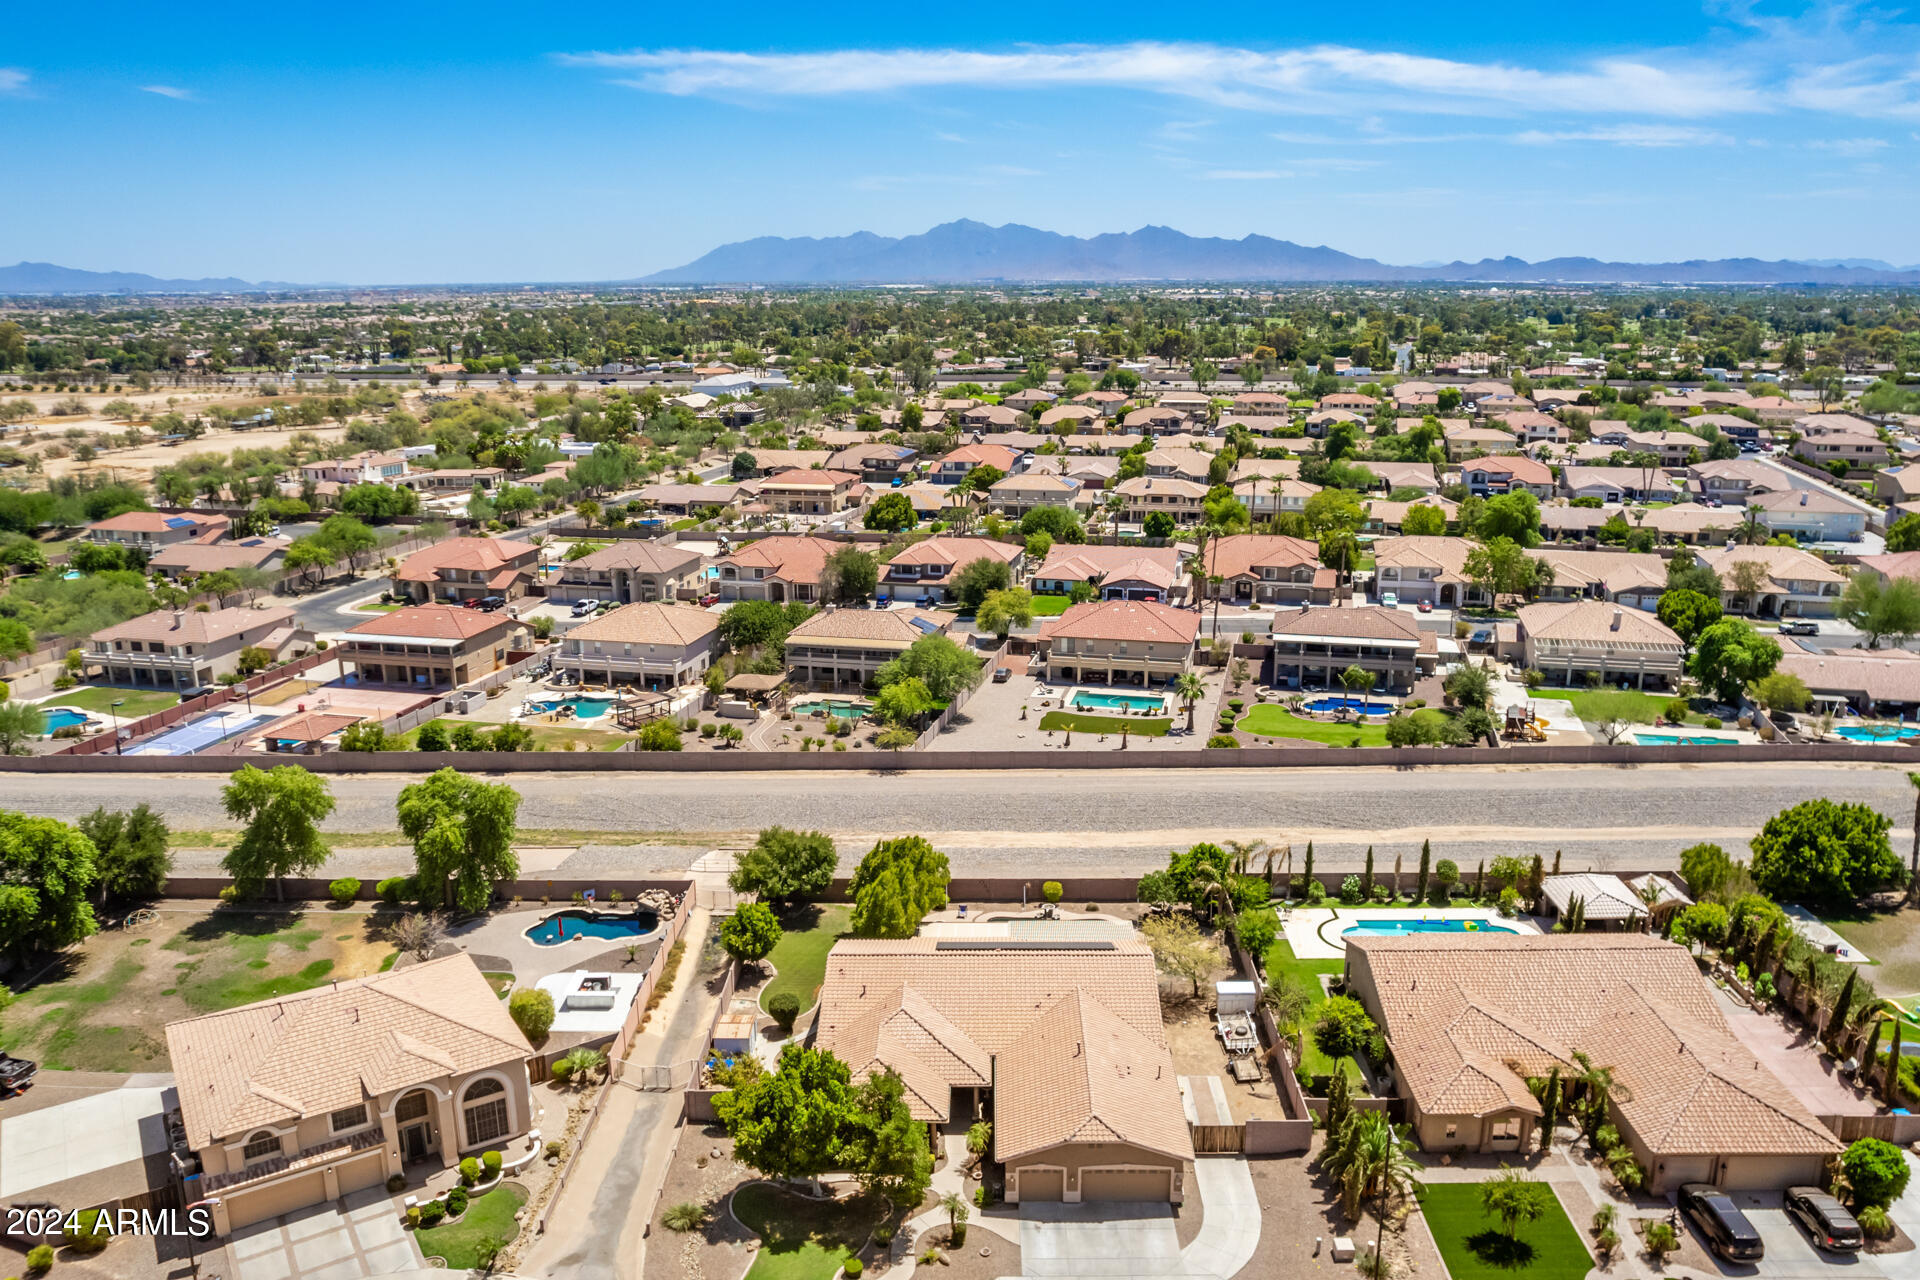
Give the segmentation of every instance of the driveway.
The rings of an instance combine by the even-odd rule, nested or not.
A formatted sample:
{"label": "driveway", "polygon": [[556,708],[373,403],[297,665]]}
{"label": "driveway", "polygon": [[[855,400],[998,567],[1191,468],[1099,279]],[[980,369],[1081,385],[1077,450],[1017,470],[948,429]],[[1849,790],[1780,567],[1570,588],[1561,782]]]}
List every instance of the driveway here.
{"label": "driveway", "polygon": [[1822,1052],[1817,1042],[1790,1028],[1779,1015],[1760,1014],[1716,986],[1713,990],[1729,1026],[1737,1038],[1785,1084],[1815,1115],[1872,1115],[1879,1109],[1876,1100],[1856,1089],[1852,1082],[1838,1073],[1837,1064]]}
{"label": "driveway", "polygon": [[1732,1192],[1736,1204],[1761,1235],[1766,1256],[1757,1264],[1731,1263],[1712,1254],[1702,1236],[1684,1216],[1682,1220],[1719,1275],[1754,1278],[1765,1280],[1879,1280],[1889,1274],[1881,1266],[1883,1258],[1862,1253],[1855,1255],[1827,1253],[1814,1248],[1803,1231],[1786,1215],[1780,1192]]}
{"label": "driveway", "polygon": [[1123,1277],[1141,1280],[1178,1277],[1187,1280],[1229,1280],[1252,1260],[1260,1238],[1261,1212],[1255,1186],[1244,1159],[1207,1158],[1196,1161],[1189,1195],[1198,1197],[1204,1213],[1197,1237],[1182,1249],[1170,1206],[1121,1203],[1031,1203],[1018,1206],[1023,1271],[1026,1277]]}
{"label": "driveway", "polygon": [[228,1241],[229,1273],[237,1280],[361,1280],[424,1268],[424,1262],[399,1217],[392,1197],[377,1188],[351,1194],[340,1201],[312,1207],[241,1229]]}

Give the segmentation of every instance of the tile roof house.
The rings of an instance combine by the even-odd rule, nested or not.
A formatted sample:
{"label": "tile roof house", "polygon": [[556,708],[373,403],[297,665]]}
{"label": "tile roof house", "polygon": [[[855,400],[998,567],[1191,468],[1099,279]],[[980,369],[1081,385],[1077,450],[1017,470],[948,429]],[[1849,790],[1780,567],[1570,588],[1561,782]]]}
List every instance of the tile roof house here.
{"label": "tile roof house", "polygon": [[1182,1166],[1194,1155],[1173,1061],[1166,1046],[1152,956],[1144,944],[1132,940],[1077,944],[955,941],[922,937],[897,941],[842,939],[829,954],[813,1042],[849,1063],[856,1082],[887,1068],[901,1076],[913,1118],[937,1126],[979,1113],[989,1092],[995,1121],[991,1157],[1005,1165],[1007,1202],[1128,1200],[1179,1203],[1184,1195]]}
{"label": "tile roof house", "polygon": [[448,539],[409,555],[395,570],[392,577],[395,592],[417,603],[479,599],[495,595],[511,599],[523,594],[536,573],[539,551],[532,543],[488,537],[460,537]]}
{"label": "tile roof house", "polygon": [[1374,545],[1376,591],[1395,594],[1400,604],[1426,602],[1441,607],[1457,607],[1477,601],[1482,595],[1469,582],[1465,574],[1465,562],[1474,545],[1467,539],[1437,535],[1405,535],[1378,539]]}
{"label": "tile roof house", "polygon": [[1591,551],[1544,546],[1529,549],[1527,555],[1551,569],[1553,579],[1535,594],[1542,600],[1598,599],[1625,604],[1633,608],[1652,611],[1666,588],[1667,572],[1666,561],[1658,554],[1605,549]]}
{"label": "tile roof house", "polygon": [[1420,628],[1417,616],[1381,606],[1362,606],[1346,608],[1288,610],[1275,613],[1269,625],[1272,650],[1268,668],[1269,683],[1293,689],[1339,687],[1339,674],[1349,667],[1357,666],[1375,676],[1375,689],[1409,691],[1418,678],[1434,673],[1438,659],[1438,637]]}
{"label": "tile roof house", "polygon": [[[1574,466],[1563,467],[1558,492],[1569,498],[1599,498],[1603,504],[1616,504],[1629,501],[1670,502],[1675,498],[1675,487],[1665,471],[1659,467],[1645,468],[1630,466]],[[1474,462],[1469,467],[1482,465]]]}
{"label": "tile roof house", "polygon": [[[1719,575],[1722,585],[1722,603],[1727,612],[1762,617],[1831,617],[1836,612],[1847,579],[1820,558],[1795,547],[1763,545],[1706,548],[1699,552],[1700,560]],[[1756,564],[1756,569],[1741,569],[1742,564]]]}
{"label": "tile roof house", "polygon": [[[1597,871],[1544,876],[1542,880],[1542,894],[1553,916],[1563,919],[1567,916],[1575,899],[1579,899],[1584,918],[1593,925],[1624,925],[1645,921],[1649,915],[1649,905],[1636,889],[1620,877]],[[1666,881],[1646,875],[1642,880],[1657,885],[1667,885]]]}
{"label": "tile roof house", "polygon": [[1516,638],[1525,668],[1544,672],[1548,681],[1577,688],[1587,672],[1597,672],[1603,683],[1631,682],[1637,688],[1677,687],[1683,671],[1684,647],[1679,637],[1650,613],[1600,600],[1531,603],[1519,609]]}
{"label": "tile roof house", "polygon": [[827,449],[772,449],[755,447],[743,450],[752,456],[755,462],[755,468],[752,474],[755,478],[770,476],[786,470],[803,470],[826,466],[831,455]]}
{"label": "tile roof house", "polygon": [[151,572],[175,579],[246,568],[265,569],[278,566],[291,540],[283,538],[253,537],[233,542],[206,543],[190,542],[173,544],[155,552],[149,559],[146,568]]}
{"label": "tile roof house", "polygon": [[1920,655],[1904,649],[1810,651],[1782,637],[1783,655],[1776,670],[1801,678],[1813,696],[1817,709],[1832,709],[1843,703],[1864,715],[1881,715],[1912,719],[1920,710]]}
{"label": "tile roof house", "polygon": [[1322,490],[1320,486],[1282,475],[1269,477],[1252,476],[1234,481],[1231,486],[1232,495],[1247,509],[1254,524],[1269,519],[1277,513],[1302,513],[1308,499]]}
{"label": "tile roof house", "polygon": [[986,538],[936,536],[915,543],[905,548],[882,567],[877,592],[902,601],[944,602],[950,599],[953,580],[958,572],[976,560],[987,559],[1007,564],[1013,581],[1018,581],[1025,555],[1023,546]]}
{"label": "tile roof house", "polygon": [[635,492],[636,505],[643,509],[678,515],[689,515],[709,507],[722,508],[740,502],[745,491],[743,486],[727,481],[709,485],[677,483],[646,485]]}
{"label": "tile roof house", "polygon": [[463,686],[507,665],[511,652],[529,646],[526,627],[504,611],[491,612],[438,603],[410,606],[363,621],[342,634],[335,647],[344,671],[350,665],[357,680],[372,684],[399,685],[423,690]]}
{"label": "tile roof house", "polygon": [[795,682],[810,687],[825,688],[860,687],[870,682],[880,666],[900,656],[920,638],[947,632],[953,616],[906,609],[837,608],[818,612],[792,629],[784,646],[787,665]]}
{"label": "tile roof house", "polygon": [[1204,584],[1205,598],[1239,602],[1331,605],[1337,581],[1337,573],[1321,564],[1316,544],[1299,538],[1275,535],[1242,534],[1216,537],[1207,542],[1205,553],[1207,576],[1221,580]]}
{"label": "tile roof house", "polygon": [[1824,491],[1812,489],[1786,489],[1754,495],[1746,505],[1760,512],[1761,522],[1774,533],[1787,533],[1809,541],[1861,541],[1869,516],[1859,506]]}
{"label": "tile roof house", "polygon": [[[1701,462],[1687,466],[1687,474],[1690,488],[1701,498],[1732,505],[1743,505],[1755,494],[1788,488],[1790,481],[1776,468],[1745,457]],[[1916,478],[1920,480],[1920,471],[1916,471]]]}
{"label": "tile roof house", "polygon": [[1463,463],[1461,469],[1462,480],[1470,492],[1478,496],[1496,495],[1521,490],[1529,492],[1540,498],[1554,496],[1555,482],[1551,469],[1537,460],[1518,454],[1477,458]]}
{"label": "tile roof house", "polygon": [[649,601],[673,601],[681,589],[697,587],[703,558],[699,553],[656,541],[623,539],[561,566],[560,577],[549,586],[548,598],[561,603],[590,599],[612,601],[618,604]]}
{"label": "tile roof house", "polygon": [[223,1235],[265,1219],[377,1187],[419,1161],[450,1168],[464,1156],[505,1149],[531,1128],[532,1109],[526,1061],[532,1049],[470,956],[456,955],[168,1024],[166,1035],[187,1143],[201,1160],[200,1194],[214,1200],[214,1224]]}
{"label": "tile roof house", "polygon": [[994,467],[1005,474],[1013,474],[1022,455],[1012,449],[997,445],[975,444],[961,446],[936,461],[928,477],[932,483],[940,485],[957,485],[976,467],[985,465]]}
{"label": "tile roof house", "polygon": [[1201,621],[1196,612],[1146,600],[1110,599],[1070,606],[1064,613],[1042,625],[1038,646],[1049,680],[1064,683],[1126,684],[1146,687],[1171,681],[1191,668],[1194,645]]}
{"label": "tile roof house", "polygon": [[825,560],[839,547],[832,541],[802,536],[775,535],[753,541],[719,560],[719,594],[723,602],[750,599],[783,602],[789,600],[813,601],[816,597]]}
{"label": "tile roof house", "polygon": [[263,608],[239,607],[202,612],[182,609],[156,610],[91,633],[84,656],[86,668],[99,668],[106,683],[181,690],[213,685],[223,676],[238,673],[242,651],[251,648],[265,649],[275,663],[301,655],[315,644],[313,632],[299,624],[292,608],[274,606]]}
{"label": "tile roof house", "polygon": [[1148,516],[1157,512],[1167,514],[1178,524],[1196,523],[1203,517],[1208,485],[1174,477],[1136,476],[1119,482],[1111,490],[1122,502],[1121,519],[1132,524],[1143,524]]}
{"label": "tile roof house", "polygon": [[165,547],[189,543],[208,544],[216,542],[227,535],[232,523],[228,516],[205,512],[173,514],[149,511],[124,512],[86,526],[86,540],[96,543],[110,543],[150,551]]}
{"label": "tile roof house", "polygon": [[1407,1101],[1408,1119],[1424,1151],[1519,1152],[1533,1148],[1542,1112],[1526,1081],[1559,1068],[1563,1075],[1577,1073],[1576,1051],[1611,1069],[1618,1084],[1608,1114],[1658,1194],[1693,1180],[1732,1189],[1772,1189],[1822,1181],[1823,1163],[1842,1149],[1832,1132],[1735,1037],[1691,954],[1677,945],[1644,934],[1478,935],[1469,938],[1360,938],[1348,940],[1345,970],[1349,988],[1381,1025],[1394,1060],[1396,1091]]}
{"label": "tile roof house", "polygon": [[1053,506],[1070,508],[1079,511],[1091,510],[1096,501],[1080,481],[1061,474],[1051,474],[1030,470],[1022,474],[1006,477],[989,487],[988,503],[991,508],[1011,518],[1018,518],[1038,507]]}
{"label": "tile roof house", "polygon": [[834,452],[825,463],[827,469],[858,474],[866,483],[883,486],[890,485],[896,477],[910,475],[919,453],[910,446],[868,442],[854,444]]}
{"label": "tile roof house", "polygon": [[1181,553],[1173,547],[1134,547],[1056,543],[1043,563],[1032,575],[1029,588],[1036,594],[1066,595],[1077,582],[1094,586],[1102,599],[1167,600],[1181,573]]}
{"label": "tile roof house", "polygon": [[1448,421],[1443,427],[1443,441],[1448,457],[1457,460],[1476,452],[1491,454],[1515,453],[1520,449],[1520,441],[1510,432],[1489,426],[1478,426],[1463,422]]}
{"label": "tile roof house", "polygon": [[773,512],[779,514],[831,514],[859,506],[867,496],[867,487],[858,474],[817,468],[783,470],[760,481],[758,498]]}
{"label": "tile roof house", "polygon": [[720,615],[698,607],[661,601],[628,604],[572,628],[554,650],[553,666],[573,673],[581,682],[628,683],[659,693],[699,681],[722,648],[717,637]]}

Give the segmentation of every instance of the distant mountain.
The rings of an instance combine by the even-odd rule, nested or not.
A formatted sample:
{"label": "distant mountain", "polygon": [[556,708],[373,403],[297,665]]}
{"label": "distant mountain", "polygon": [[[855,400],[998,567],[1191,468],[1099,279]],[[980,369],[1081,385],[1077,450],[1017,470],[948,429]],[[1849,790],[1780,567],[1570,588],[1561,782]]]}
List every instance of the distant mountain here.
{"label": "distant mountain", "polygon": [[213,293],[283,291],[338,287],[334,285],[312,285],[281,282],[252,282],[235,278],[168,279],[132,272],[100,272],[64,267],[52,264],[24,261],[9,267],[0,267],[0,294],[25,295],[143,293]]}
{"label": "distant mountain", "polygon": [[1846,284],[1920,283],[1920,268],[1893,269],[1884,263],[1843,260],[1808,262],[1731,259],[1639,264],[1572,256],[1531,263],[1514,257],[1400,267],[1334,250],[1251,234],[1239,240],[1193,237],[1166,227],[1148,226],[1134,232],[1078,238],[1011,223],[997,228],[969,219],[942,224],[920,235],[894,239],[867,232],[825,239],[765,237],[722,246],[686,265],[642,277],[641,284],[763,283],[786,284],[963,283],[1041,281],[1101,282],[1198,280],[1263,282],[1410,281],[1516,283],[1791,283]]}

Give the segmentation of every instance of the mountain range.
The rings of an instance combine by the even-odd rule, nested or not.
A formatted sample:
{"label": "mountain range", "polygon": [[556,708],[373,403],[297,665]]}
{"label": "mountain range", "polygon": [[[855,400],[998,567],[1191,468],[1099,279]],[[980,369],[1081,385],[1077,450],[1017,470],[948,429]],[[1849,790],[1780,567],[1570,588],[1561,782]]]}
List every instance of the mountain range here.
{"label": "mountain range", "polygon": [[1193,236],[1162,226],[1080,238],[1015,224],[993,227],[970,219],[944,223],[922,234],[894,239],[865,231],[834,238],[763,237],[721,246],[691,263],[640,278],[640,284],[816,284],[1181,281],[1306,282],[1363,281],[1530,283],[1792,283],[1847,284],[1920,283],[1920,266],[1894,268],[1876,260],[1767,261],[1749,258],[1651,263],[1610,262],[1586,257],[1561,257],[1533,263],[1515,257],[1401,267],[1331,249],[1251,234],[1239,240]]}
{"label": "mountain range", "polygon": [[47,263],[23,261],[12,266],[0,266],[0,294],[27,295],[147,293],[212,293],[282,291],[341,287],[337,285],[252,282],[235,278],[166,279],[138,272],[101,272],[65,267]]}

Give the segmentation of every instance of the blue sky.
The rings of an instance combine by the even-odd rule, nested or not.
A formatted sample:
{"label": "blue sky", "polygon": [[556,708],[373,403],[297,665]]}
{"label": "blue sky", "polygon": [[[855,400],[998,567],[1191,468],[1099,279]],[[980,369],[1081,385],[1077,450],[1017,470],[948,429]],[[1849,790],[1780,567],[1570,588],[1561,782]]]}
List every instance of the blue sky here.
{"label": "blue sky", "polygon": [[380,282],[610,279],[641,275],[751,235],[910,234],[958,216],[1090,235],[1158,223],[1205,235],[1265,234],[1397,262],[1570,254],[1645,261],[1707,256],[1920,258],[1920,16],[1860,6],[1640,0],[1599,4],[1141,5],[730,5],[414,6],[395,11],[209,2],[193,9],[109,2],[84,12],[29,5],[0,31],[0,258],[171,275]]}

